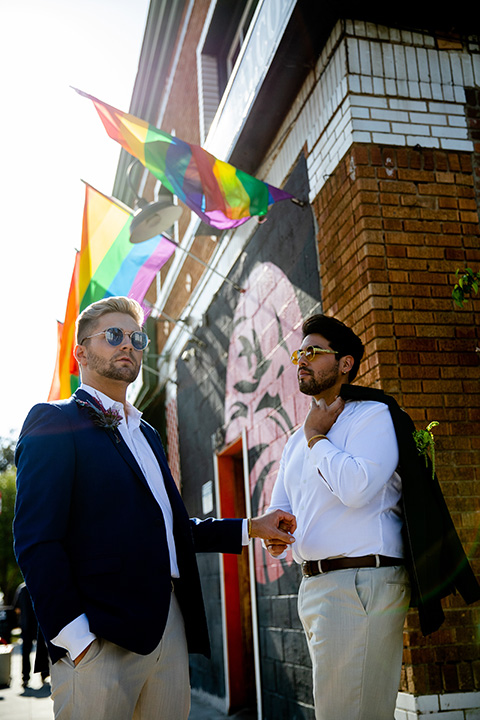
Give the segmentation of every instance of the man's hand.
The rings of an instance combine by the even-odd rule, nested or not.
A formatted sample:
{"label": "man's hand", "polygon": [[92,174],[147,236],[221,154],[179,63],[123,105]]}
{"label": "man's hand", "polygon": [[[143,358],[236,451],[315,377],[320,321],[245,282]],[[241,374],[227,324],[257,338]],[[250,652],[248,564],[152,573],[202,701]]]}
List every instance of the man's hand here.
{"label": "man's hand", "polygon": [[296,529],[296,520],[294,515],[285,511],[275,510],[266,513],[251,520],[251,537],[258,537],[266,541],[271,542],[276,541],[286,547],[295,541],[295,539],[292,534]]}
{"label": "man's hand", "polygon": [[322,397],[318,402],[313,398],[311,406],[304,423],[304,431],[307,442],[316,435],[325,435],[331,428],[336,420],[343,410],[345,402],[339,395],[329,406]]}

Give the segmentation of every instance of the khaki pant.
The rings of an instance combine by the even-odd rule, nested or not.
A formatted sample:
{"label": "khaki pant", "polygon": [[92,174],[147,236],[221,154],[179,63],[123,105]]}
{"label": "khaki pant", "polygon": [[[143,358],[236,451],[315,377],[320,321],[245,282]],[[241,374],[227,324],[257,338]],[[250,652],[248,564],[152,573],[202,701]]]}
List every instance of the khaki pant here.
{"label": "khaki pant", "polygon": [[103,639],[96,640],[76,668],[69,657],[63,658],[53,665],[51,676],[55,720],[187,720],[190,708],[190,694],[188,656],[183,618],[174,594],[172,594],[169,616],[163,637],[155,651],[145,656],[127,651]]}
{"label": "khaki pant", "polygon": [[303,579],[299,590],[298,611],[306,634],[313,667],[313,692],[317,720],[393,720],[401,669],[403,645],[403,626],[410,599],[410,586],[407,572],[403,566],[339,570]]}

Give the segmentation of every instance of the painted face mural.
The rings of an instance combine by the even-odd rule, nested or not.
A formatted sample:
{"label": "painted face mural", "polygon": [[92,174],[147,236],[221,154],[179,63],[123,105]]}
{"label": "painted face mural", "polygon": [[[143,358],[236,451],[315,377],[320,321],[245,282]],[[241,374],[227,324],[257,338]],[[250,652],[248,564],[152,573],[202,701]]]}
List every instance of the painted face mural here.
{"label": "painted face mural", "polygon": [[[253,514],[260,514],[268,508],[283,448],[294,429],[303,421],[308,407],[309,399],[299,394],[295,368],[290,361],[290,354],[300,346],[302,317],[293,287],[285,274],[272,263],[263,263],[256,267],[244,285],[246,292],[241,297],[234,314],[234,328],[230,342],[227,369],[225,409],[226,444],[230,443],[239,437],[244,427],[247,434],[250,475],[250,488]],[[257,580],[262,583],[278,579],[283,572],[282,563],[272,558],[259,543],[255,543],[255,560]],[[292,564],[291,552],[288,550],[286,563]]]}

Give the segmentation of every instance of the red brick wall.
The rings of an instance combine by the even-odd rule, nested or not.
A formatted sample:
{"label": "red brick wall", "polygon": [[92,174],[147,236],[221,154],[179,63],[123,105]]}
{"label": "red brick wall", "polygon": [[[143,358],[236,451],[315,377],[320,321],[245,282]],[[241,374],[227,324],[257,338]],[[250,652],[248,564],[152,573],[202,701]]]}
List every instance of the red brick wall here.
{"label": "red brick wall", "polygon": [[166,406],[166,423],[167,445],[167,457],[170,469],[178,488],[180,488],[181,482],[179,446],[177,407],[176,400],[171,400]]}
{"label": "red brick wall", "polygon": [[[395,397],[414,419],[419,429],[436,419],[436,465],[445,496],[464,547],[473,555],[472,564],[480,572],[480,554],[477,550],[480,529],[480,401],[479,344],[480,298],[469,301],[463,310],[455,309],[451,296],[456,268],[468,265],[480,269],[479,226],[471,156],[467,153],[355,145],[337,168],[315,200],[314,207],[319,225],[318,239],[324,311],[342,319],[360,335],[367,346],[359,383],[381,388]],[[444,601],[447,621],[438,632],[425,639],[421,635],[415,610],[407,617],[402,689],[417,694],[464,691],[480,688],[480,657],[476,629],[480,619],[479,606],[466,607],[462,600],[452,596]]]}

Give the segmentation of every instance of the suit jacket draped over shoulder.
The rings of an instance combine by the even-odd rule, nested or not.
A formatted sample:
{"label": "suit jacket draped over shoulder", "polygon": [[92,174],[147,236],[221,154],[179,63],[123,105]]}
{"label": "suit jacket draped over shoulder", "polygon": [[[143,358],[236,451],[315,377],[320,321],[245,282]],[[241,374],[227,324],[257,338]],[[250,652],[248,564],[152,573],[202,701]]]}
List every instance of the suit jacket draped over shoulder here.
{"label": "suit jacket draped over shoulder", "polygon": [[410,574],[412,589],[412,606],[418,607],[421,629],[425,636],[440,628],[445,618],[440,599],[458,590],[467,604],[480,599],[480,588],[459,539],[436,476],[432,476],[432,464],[419,455],[413,436],[415,426],[409,415],[401,409],[393,397],[386,395],[383,391],[354,385],[342,385],[341,396],[346,400],[367,400],[381,402],[388,406],[394,426],[399,447],[399,462],[398,471],[402,480],[404,520],[404,539],[406,564]]}

